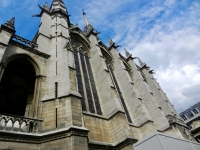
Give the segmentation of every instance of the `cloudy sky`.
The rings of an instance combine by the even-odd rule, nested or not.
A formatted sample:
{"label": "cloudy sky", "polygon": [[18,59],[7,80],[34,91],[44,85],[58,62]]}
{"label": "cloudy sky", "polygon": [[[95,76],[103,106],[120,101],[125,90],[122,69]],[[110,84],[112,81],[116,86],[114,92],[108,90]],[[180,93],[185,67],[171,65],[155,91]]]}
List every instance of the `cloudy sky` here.
{"label": "cloudy sky", "polygon": [[[200,0],[116,0],[64,0],[70,15],[71,23],[75,24],[78,23],[79,27],[83,30],[83,24],[82,9],[84,9],[87,14],[89,20],[95,29],[102,33],[100,35],[102,41],[108,46],[107,38],[110,37],[118,44],[123,46],[118,49],[124,55],[123,47],[135,56],[139,57],[155,71],[155,76],[163,89],[178,111],[179,112],[188,108],[194,104],[200,101]],[[42,7],[46,1],[50,5],[52,0],[0,0],[1,5],[0,10],[0,24],[2,24],[12,17],[16,17],[16,34],[30,40],[33,38],[38,29],[40,18],[33,18],[31,15],[41,13],[37,5],[40,4]]]}

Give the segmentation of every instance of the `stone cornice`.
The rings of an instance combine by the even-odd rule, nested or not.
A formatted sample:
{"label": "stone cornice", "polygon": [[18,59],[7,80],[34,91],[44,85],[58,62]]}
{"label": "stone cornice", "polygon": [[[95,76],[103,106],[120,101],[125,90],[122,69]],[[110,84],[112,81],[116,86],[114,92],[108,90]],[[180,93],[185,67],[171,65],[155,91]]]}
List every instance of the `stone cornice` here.
{"label": "stone cornice", "polygon": [[121,110],[116,110],[108,116],[103,116],[91,113],[84,111],[83,110],[83,114],[89,116],[99,118],[105,120],[109,120],[115,116],[115,115],[120,114],[125,114],[125,112]]}
{"label": "stone cornice", "polygon": [[15,30],[4,25],[1,25],[0,32],[3,30],[4,30],[12,34],[13,35],[14,35],[16,31]]}
{"label": "stone cornice", "polygon": [[30,52],[37,55],[42,57],[46,59],[47,59],[51,56],[47,54],[46,54],[35,49],[25,45],[13,40],[11,40],[10,43],[15,46],[22,48],[22,49]]}
{"label": "stone cornice", "polygon": [[99,141],[89,141],[88,144],[89,150],[109,150],[107,149],[112,150],[119,150],[129,145],[132,145],[138,141],[138,140],[132,137],[125,137],[125,138],[115,143],[97,142]]}
{"label": "stone cornice", "polygon": [[[72,97],[81,98],[81,96],[78,92],[72,91],[70,90],[68,94],[60,96],[58,96],[58,99],[63,98]],[[55,98],[49,98],[45,99],[47,98],[41,100],[41,102],[55,101]]]}
{"label": "stone cornice", "polygon": [[35,36],[32,41],[35,42],[36,42],[39,36],[40,35],[41,35],[49,39],[51,39],[50,35],[48,38],[48,36],[44,34],[39,32],[38,30],[36,34],[35,35]]}
{"label": "stone cornice", "polygon": [[0,45],[7,46],[7,45],[1,42],[0,41]]}
{"label": "stone cornice", "polygon": [[87,137],[88,135],[89,130],[85,128],[72,126],[71,127],[62,129],[58,129],[53,131],[50,131],[45,133],[33,134],[16,132],[2,131],[0,129],[0,141],[6,141],[30,143],[39,144],[50,141],[56,140],[73,136],[78,136]]}

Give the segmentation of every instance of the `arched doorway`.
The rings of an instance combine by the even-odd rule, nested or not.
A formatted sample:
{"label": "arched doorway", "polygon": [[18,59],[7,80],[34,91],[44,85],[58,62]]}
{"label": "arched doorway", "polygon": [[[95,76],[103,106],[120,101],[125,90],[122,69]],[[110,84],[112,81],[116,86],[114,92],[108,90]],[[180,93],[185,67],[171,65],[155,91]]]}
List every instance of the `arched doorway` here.
{"label": "arched doorway", "polygon": [[23,116],[25,115],[27,103],[31,103],[33,99],[34,95],[34,88],[35,84],[36,74],[35,70],[33,66],[27,58],[28,57],[17,57],[13,59],[6,65],[6,66],[4,73],[0,82],[0,112],[2,113]]}

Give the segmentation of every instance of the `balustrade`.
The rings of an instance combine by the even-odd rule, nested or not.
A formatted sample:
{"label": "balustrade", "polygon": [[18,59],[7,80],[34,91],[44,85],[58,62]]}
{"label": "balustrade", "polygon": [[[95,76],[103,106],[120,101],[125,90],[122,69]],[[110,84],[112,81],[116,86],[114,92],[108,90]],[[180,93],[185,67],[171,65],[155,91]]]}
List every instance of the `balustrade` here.
{"label": "balustrade", "polygon": [[13,40],[14,40],[21,43],[22,44],[23,44],[32,48],[36,48],[39,46],[37,44],[30,41],[19,36],[15,35],[13,36]]}
{"label": "balustrade", "polygon": [[19,116],[7,114],[4,114],[0,113],[0,130],[6,131],[17,132],[35,133],[39,132],[38,131],[38,123],[43,121],[44,120],[38,119],[29,118],[25,117]]}

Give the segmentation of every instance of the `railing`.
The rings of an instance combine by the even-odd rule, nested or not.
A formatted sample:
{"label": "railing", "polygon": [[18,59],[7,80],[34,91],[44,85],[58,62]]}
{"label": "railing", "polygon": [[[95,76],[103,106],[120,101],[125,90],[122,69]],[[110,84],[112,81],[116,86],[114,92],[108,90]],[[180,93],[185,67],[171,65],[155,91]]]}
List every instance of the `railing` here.
{"label": "railing", "polygon": [[33,133],[37,133],[38,131],[38,123],[44,121],[40,119],[37,119],[30,118],[19,116],[7,114],[0,113],[0,130],[6,131],[17,132]]}
{"label": "railing", "polygon": [[176,117],[171,115],[167,115],[166,117],[168,120],[170,124],[175,123],[182,124],[180,125],[186,126],[186,125],[183,120],[180,119]]}
{"label": "railing", "polygon": [[14,40],[20,43],[30,47],[32,48],[36,48],[39,46],[37,44],[30,41],[19,36],[15,35],[13,36],[13,40]]}

